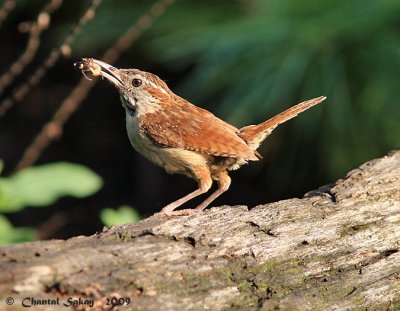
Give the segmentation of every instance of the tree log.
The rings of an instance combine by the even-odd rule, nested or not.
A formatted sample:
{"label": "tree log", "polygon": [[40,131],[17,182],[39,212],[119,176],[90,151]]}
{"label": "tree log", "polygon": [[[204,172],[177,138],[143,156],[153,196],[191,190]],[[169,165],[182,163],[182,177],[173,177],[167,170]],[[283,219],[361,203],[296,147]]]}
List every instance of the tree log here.
{"label": "tree log", "polygon": [[[66,310],[71,301],[77,302],[71,308],[77,310],[311,310],[400,310],[400,150],[381,158],[365,163],[334,184],[309,192],[301,199],[290,199],[251,208],[244,206],[224,206],[211,208],[197,215],[176,217],[152,216],[138,223],[113,227],[88,237],[82,236],[64,240],[43,241],[0,248],[0,310],[21,310],[21,302],[35,306],[32,310],[57,310]],[[130,304],[118,307],[119,303]]]}

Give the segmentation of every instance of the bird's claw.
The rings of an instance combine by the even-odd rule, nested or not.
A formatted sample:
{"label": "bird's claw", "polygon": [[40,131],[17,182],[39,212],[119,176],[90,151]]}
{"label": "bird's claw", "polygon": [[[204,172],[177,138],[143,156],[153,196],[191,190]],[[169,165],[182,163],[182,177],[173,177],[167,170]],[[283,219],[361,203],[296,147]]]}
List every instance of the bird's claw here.
{"label": "bird's claw", "polygon": [[174,211],[164,210],[164,209],[154,214],[156,216],[165,216],[169,217],[176,216],[188,216],[196,214],[202,211],[194,209],[186,209]]}

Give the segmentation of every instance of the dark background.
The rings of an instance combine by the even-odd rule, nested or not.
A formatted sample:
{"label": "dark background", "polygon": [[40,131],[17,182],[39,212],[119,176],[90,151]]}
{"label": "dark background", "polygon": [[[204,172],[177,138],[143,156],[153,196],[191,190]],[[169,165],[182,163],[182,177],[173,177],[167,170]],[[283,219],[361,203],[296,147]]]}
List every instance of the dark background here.
{"label": "dark background", "polygon": [[[239,127],[260,122],[298,102],[325,94],[329,100],[278,128],[259,149],[264,159],[231,173],[232,181],[231,189],[212,204],[245,204],[250,206],[292,197],[301,197],[305,192],[334,181],[359,164],[399,147],[400,129],[399,79],[400,57],[400,2],[395,0],[371,1],[336,1],[326,0],[286,1],[175,1],[113,65],[120,68],[137,68],[154,73],[163,78],[174,92]],[[197,184],[183,176],[169,175],[138,155],[130,145],[125,131],[124,114],[117,92],[112,86],[97,79],[96,85],[64,127],[62,136],[44,151],[36,164],[65,161],[83,164],[100,175],[105,183],[99,192],[86,199],[63,198],[50,207],[26,209],[8,216],[14,225],[37,227],[41,238],[65,238],[80,234],[90,234],[103,228],[98,216],[100,209],[128,204],[137,209],[143,217],[158,211],[166,204],[194,190]],[[0,157],[5,163],[4,176],[11,175],[25,149],[81,79],[81,73],[73,69],[73,63],[83,57],[99,58],[152,5],[152,1],[118,1],[102,0],[94,19],[84,26],[71,47],[72,54],[59,60],[21,102],[16,103],[0,120]],[[52,14],[50,27],[42,33],[38,52],[28,66],[1,95],[0,104],[39,67],[52,49],[57,47],[71,30],[91,1],[64,1],[59,9]],[[28,35],[19,30],[20,23],[35,20],[47,1],[19,1],[0,27],[0,75],[10,70],[10,66],[26,48]]]}

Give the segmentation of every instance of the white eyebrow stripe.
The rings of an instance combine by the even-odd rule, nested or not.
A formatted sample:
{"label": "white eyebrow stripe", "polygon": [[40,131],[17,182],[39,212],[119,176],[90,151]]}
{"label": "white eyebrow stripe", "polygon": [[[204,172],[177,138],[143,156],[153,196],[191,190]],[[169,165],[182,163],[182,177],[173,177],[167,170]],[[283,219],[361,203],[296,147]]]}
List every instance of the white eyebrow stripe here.
{"label": "white eyebrow stripe", "polygon": [[156,85],[156,84],[152,82],[147,80],[148,79],[142,79],[146,82],[145,83],[157,89],[166,94],[168,94],[168,92],[163,88],[158,85]]}

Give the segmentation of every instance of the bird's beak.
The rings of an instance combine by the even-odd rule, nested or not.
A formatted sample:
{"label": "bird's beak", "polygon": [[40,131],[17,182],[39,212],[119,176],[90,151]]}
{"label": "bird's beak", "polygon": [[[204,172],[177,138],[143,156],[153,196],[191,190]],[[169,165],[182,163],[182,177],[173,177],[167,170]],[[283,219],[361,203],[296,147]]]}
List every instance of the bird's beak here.
{"label": "bird's beak", "polygon": [[104,77],[112,83],[118,88],[123,87],[124,85],[121,75],[121,71],[111,65],[99,60],[91,58],[82,58],[82,61],[75,65],[84,73],[86,71],[90,71],[93,76],[100,76]]}

